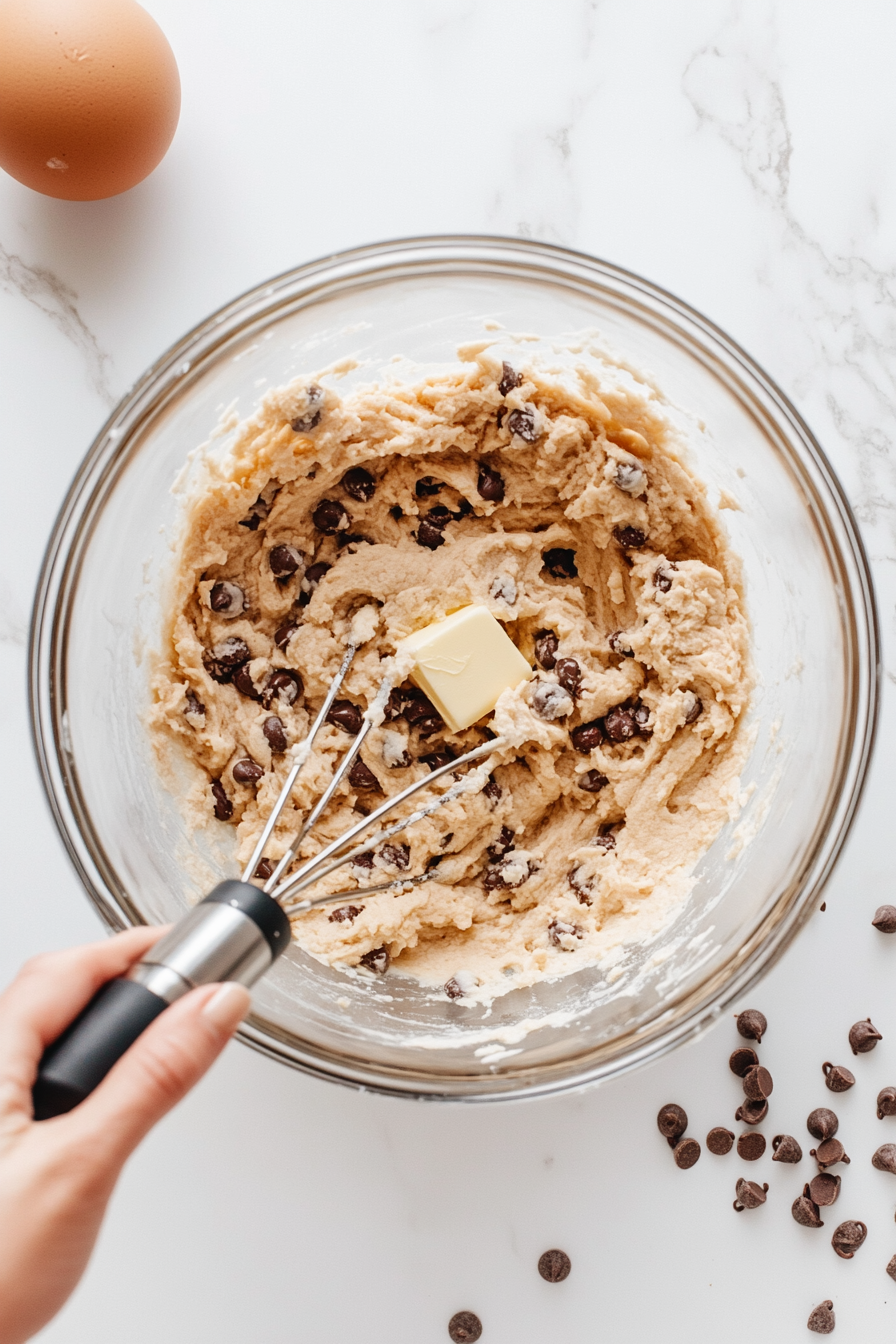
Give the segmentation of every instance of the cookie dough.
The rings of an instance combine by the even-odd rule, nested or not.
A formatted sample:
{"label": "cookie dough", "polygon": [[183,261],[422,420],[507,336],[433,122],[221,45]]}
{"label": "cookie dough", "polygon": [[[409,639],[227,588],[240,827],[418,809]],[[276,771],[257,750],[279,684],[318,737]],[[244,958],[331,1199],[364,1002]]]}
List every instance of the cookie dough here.
{"label": "cookie dough", "polygon": [[[493,714],[459,734],[450,731],[430,701],[408,682],[391,695],[386,713],[301,854],[305,857],[444,760],[498,735],[508,743],[490,759],[485,784],[324,881],[319,890],[349,893],[339,903],[295,917],[294,937],[311,955],[336,966],[406,973],[454,998],[482,998],[580,969],[629,939],[648,936],[670,919],[691,888],[693,867],[738,807],[750,681],[749,640],[739,568],[701,483],[689,472],[678,431],[650,383],[618,364],[588,356],[553,366],[506,342],[465,348],[455,369],[417,381],[374,384],[340,396],[338,370],[269,393],[223,454],[209,453],[188,501],[163,645],[153,683],[152,733],[162,757],[173,749],[193,761],[196,782],[185,803],[195,826],[233,826],[238,859],[246,862],[302,739],[342,658],[350,627],[366,638],[265,855],[260,874],[268,874],[330,778],[400,639],[470,603],[484,604],[504,627],[537,675],[501,697]],[[423,872],[435,860],[437,875],[422,886],[354,898],[354,889]]]}

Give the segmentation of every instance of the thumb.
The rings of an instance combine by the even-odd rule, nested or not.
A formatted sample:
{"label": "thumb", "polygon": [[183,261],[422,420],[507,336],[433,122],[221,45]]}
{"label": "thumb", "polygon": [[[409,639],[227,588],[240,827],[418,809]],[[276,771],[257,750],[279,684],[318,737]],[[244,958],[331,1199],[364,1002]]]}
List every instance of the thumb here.
{"label": "thumb", "polygon": [[248,991],[240,984],[230,982],[197,988],[165,1010],[130,1047],[91,1096],[84,1100],[70,1116],[100,1135],[107,1153],[123,1162],[152,1127],[197,1083],[227,1044],[252,1003]]}

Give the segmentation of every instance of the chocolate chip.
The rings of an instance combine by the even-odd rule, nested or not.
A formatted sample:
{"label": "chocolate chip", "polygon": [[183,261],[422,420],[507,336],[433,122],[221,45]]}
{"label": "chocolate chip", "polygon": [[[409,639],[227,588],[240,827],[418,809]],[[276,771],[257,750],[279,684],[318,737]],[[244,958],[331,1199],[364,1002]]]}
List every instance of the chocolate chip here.
{"label": "chocolate chip", "polygon": [[644,547],[647,541],[647,535],[641,530],[632,526],[615,527],[613,536],[623,549],[638,549]]}
{"label": "chocolate chip", "polygon": [[297,702],[304,689],[301,676],[295,671],[290,669],[279,669],[272,672],[265,682],[262,697],[265,708],[270,708],[275,700],[280,700],[284,705],[289,706]]}
{"label": "chocolate chip", "polygon": [[896,1280],[896,1255],[894,1255],[889,1262],[886,1268],[886,1272],[892,1279]]}
{"label": "chocolate chip", "polygon": [[657,1125],[660,1132],[673,1148],[685,1132],[688,1124],[688,1116],[682,1107],[673,1103],[668,1103],[661,1108],[657,1116]]}
{"label": "chocolate chip", "polygon": [[487,852],[494,862],[501,858],[509,851],[513,849],[513,842],[515,834],[514,830],[504,824],[501,829],[499,836],[494,842],[487,847]]}
{"label": "chocolate chip", "polygon": [[609,782],[608,778],[595,768],[578,777],[578,787],[584,791],[594,793],[601,791]]}
{"label": "chocolate chip", "polygon": [[464,993],[463,989],[455,977],[451,977],[444,985],[444,991],[449,999],[456,1000],[463,997]]}
{"label": "chocolate chip", "polygon": [[534,643],[534,652],[536,660],[544,670],[553,670],[556,664],[556,657],[559,642],[555,632],[547,630],[537,632]]}
{"label": "chocolate chip", "polygon": [[824,1171],[841,1162],[849,1164],[850,1160],[846,1153],[840,1140],[833,1138],[821,1142],[817,1149],[810,1150],[810,1155],[815,1157],[819,1170]]}
{"label": "chocolate chip", "polygon": [[881,932],[889,934],[896,933],[896,906],[890,905],[881,905],[877,910],[872,921],[873,926],[877,928]]}
{"label": "chocolate chip", "polygon": [[341,485],[351,497],[360,502],[369,501],[374,495],[376,488],[376,482],[372,474],[362,467],[355,467],[348,470],[342,478]]}
{"label": "chocolate chip", "polygon": [[337,699],[333,703],[326,717],[326,722],[338,727],[354,736],[361,730],[363,717],[360,708],[348,700]]}
{"label": "chocolate chip", "polygon": [[322,578],[331,568],[329,564],[318,562],[308,567],[301,581],[301,590],[299,600],[301,606],[307,605],[319,585]]}
{"label": "chocolate chip", "polygon": [[811,1199],[810,1186],[806,1184],[803,1193],[793,1203],[791,1209],[792,1216],[797,1223],[803,1226],[817,1229],[825,1225],[820,1217],[818,1205]]}
{"label": "chocolate chip", "polygon": [[419,546],[434,550],[445,544],[441,529],[429,520],[425,519],[420,522],[415,535],[415,540]]}
{"label": "chocolate chip", "polygon": [[729,1069],[737,1076],[743,1078],[749,1069],[758,1064],[758,1057],[755,1051],[749,1047],[738,1047],[732,1053],[729,1059]]}
{"label": "chocolate chip", "polygon": [[880,1120],[887,1116],[896,1115],[896,1087],[891,1086],[887,1086],[878,1094],[877,1103],[877,1115]]}
{"label": "chocolate chip", "polygon": [[678,568],[673,562],[663,562],[655,571],[653,577],[654,586],[660,591],[665,593],[671,590],[673,579],[672,572]]}
{"label": "chocolate chip", "polygon": [[348,781],[353,788],[360,791],[381,791],[379,780],[369,767],[358,757],[354,762],[348,774]]}
{"label": "chocolate chip", "polygon": [[616,837],[614,832],[609,829],[602,829],[598,834],[591,842],[593,846],[602,848],[608,851],[612,850],[616,848]]}
{"label": "chocolate chip", "polygon": [[404,515],[403,510],[400,505],[396,504],[389,508],[389,514],[395,521],[399,521]]}
{"label": "chocolate chip", "polygon": [[571,731],[570,736],[574,749],[581,754],[588,754],[602,743],[604,736],[598,719],[581,725]]}
{"label": "chocolate chip", "polygon": [[616,631],[608,636],[608,643],[611,650],[618,655],[623,657],[634,658],[634,652],[630,645],[626,636],[620,631]]}
{"label": "chocolate chip", "polygon": [[391,962],[391,958],[388,949],[384,946],[368,952],[361,957],[359,964],[371,970],[377,974],[385,974]]}
{"label": "chocolate chip", "polygon": [[578,576],[578,571],[575,561],[576,552],[572,549],[566,548],[552,548],[543,553],[542,557],[544,566],[552,577],[559,579],[571,579]]}
{"label": "chocolate chip", "polygon": [[584,867],[580,865],[567,873],[567,882],[575,893],[579,902],[587,906],[592,904],[591,898],[594,888],[593,880],[588,875]]}
{"label": "chocolate chip", "polygon": [[438,480],[430,475],[427,475],[417,481],[415,487],[415,494],[417,498],[422,498],[435,496],[439,494],[446,484],[442,481]]}
{"label": "chocolate chip", "polygon": [[542,1254],[538,1262],[538,1271],[542,1278],[551,1283],[563,1282],[568,1276],[571,1270],[571,1262],[569,1256],[561,1250],[551,1249]]}
{"label": "chocolate chip", "polygon": [[232,682],[236,689],[245,697],[255,701],[262,701],[263,697],[258,691],[252,679],[248,663],[240,665],[233,670],[232,677]]}
{"label": "chocolate chip", "polygon": [[236,762],[232,768],[232,774],[235,781],[241,784],[254,784],[264,776],[264,769],[248,756]]}
{"label": "chocolate chip", "polygon": [[715,1127],[707,1134],[706,1145],[709,1152],[715,1155],[726,1155],[733,1147],[735,1136],[731,1131],[723,1127]]}
{"label": "chocolate chip", "polygon": [[840,1176],[827,1173],[820,1173],[811,1180],[808,1185],[809,1196],[816,1206],[823,1207],[832,1205],[838,1199],[841,1183]]}
{"label": "chocolate chip", "polygon": [[796,1164],[802,1160],[802,1149],[798,1142],[792,1135],[777,1135],[772,1139],[773,1156],[772,1160],[788,1164]]}
{"label": "chocolate chip", "polygon": [[205,716],[206,712],[206,707],[191,688],[187,688],[185,695],[185,706],[184,713],[185,717],[196,717]]}
{"label": "chocolate chip", "polygon": [[444,750],[436,752],[426,753],[419,758],[422,763],[426,764],[432,772],[451,762],[455,759],[455,753],[446,747]]}
{"label": "chocolate chip", "polygon": [[262,521],[266,520],[270,511],[270,503],[261,495],[259,495],[252,507],[248,516],[240,521],[240,525],[252,531],[256,531]]}
{"label": "chocolate chip", "polygon": [[365,907],[349,904],[336,908],[328,917],[328,922],[332,922],[341,923],[345,922],[352,923],[357,916],[362,913]]}
{"label": "chocolate chip", "polygon": [[233,814],[233,805],[226,793],[220,780],[214,780],[210,783],[214,801],[214,814],[217,819],[223,821],[229,821]]}
{"label": "chocolate chip", "polygon": [[285,544],[278,544],[269,551],[269,566],[274,577],[278,579],[288,579],[304,566],[304,559],[301,553],[295,547]]}
{"label": "chocolate chip", "polygon": [[265,881],[273,875],[274,869],[274,862],[264,856],[259,862],[254,873],[254,877]]}
{"label": "chocolate chip", "polygon": [[454,1344],[472,1344],[480,1339],[482,1332],[481,1320],[471,1311],[462,1311],[455,1314],[449,1322],[448,1329],[449,1336]]}
{"label": "chocolate chip", "polygon": [[534,444],[539,436],[534,409],[529,408],[513,410],[507,418],[507,426],[511,433],[530,445]]}
{"label": "chocolate chip", "polygon": [[833,1311],[833,1304],[832,1300],[826,1300],[812,1310],[808,1319],[807,1327],[810,1331],[821,1334],[831,1334],[835,1327],[835,1315]]}
{"label": "chocolate chip", "polygon": [[402,870],[408,869],[410,856],[410,846],[404,843],[397,844],[384,844],[380,852],[382,858],[388,863]]}
{"label": "chocolate chip", "polygon": [[522,374],[515,371],[507,361],[502,361],[502,378],[498,385],[498,390],[501,395],[506,397],[510,391],[521,385],[523,380]]}
{"label": "chocolate chip", "polygon": [[442,532],[448,524],[455,516],[450,509],[443,505],[437,505],[428,511],[424,519]]}
{"label": "chocolate chip", "polygon": [[855,1084],[855,1076],[844,1066],[836,1066],[827,1061],[822,1066],[827,1087],[832,1091],[837,1093],[846,1091]]}
{"label": "chocolate chip", "polygon": [[763,1066],[758,1064],[750,1067],[743,1077],[744,1096],[754,1101],[765,1101],[773,1092],[773,1081],[770,1072]]}
{"label": "chocolate chip", "polygon": [[882,1039],[882,1035],[872,1024],[870,1018],[853,1024],[849,1032],[849,1043],[854,1054],[866,1053],[874,1049],[878,1041]]}
{"label": "chocolate chip", "polygon": [[834,1136],[837,1132],[839,1127],[839,1120],[835,1113],[827,1108],[818,1108],[812,1111],[807,1119],[807,1128],[812,1136],[823,1141]]}
{"label": "chocolate chip", "polygon": [[435,707],[425,694],[415,688],[411,688],[403,693],[404,698],[402,714],[409,726],[417,729],[421,736],[427,737],[438,731],[444,726],[444,722]]}
{"label": "chocolate chip", "polygon": [[244,590],[236,583],[229,581],[219,581],[214,584],[209,595],[209,604],[212,611],[227,618],[232,619],[242,614],[248,606]]}
{"label": "chocolate chip", "polygon": [[483,795],[496,804],[503,795],[503,791],[499,783],[490,775],[488,781],[483,789]]}
{"label": "chocolate chip", "polygon": [[560,685],[574,697],[578,695],[582,674],[580,666],[576,659],[566,657],[556,661],[555,668],[557,679]]}
{"label": "chocolate chip", "polygon": [[760,1043],[767,1029],[767,1021],[764,1015],[756,1010],[746,1010],[737,1017],[737,1030],[741,1036]]}
{"label": "chocolate chip", "polygon": [[735,1113],[735,1120],[751,1125],[759,1124],[764,1120],[768,1112],[768,1102],[764,1100],[758,1100],[746,1099]]}
{"label": "chocolate chip", "polygon": [[552,722],[569,715],[576,708],[572,694],[562,686],[551,682],[537,682],[532,692],[532,707],[536,714],[545,721]]}
{"label": "chocolate chip", "polygon": [[312,520],[316,529],[326,535],[334,535],[340,531],[347,530],[350,525],[350,517],[341,503],[337,501],[324,499],[317,505],[312,514]]}
{"label": "chocolate chip", "polygon": [[633,710],[621,707],[616,707],[607,714],[603,721],[603,730],[606,737],[613,743],[620,744],[630,740],[640,734],[640,728]]}
{"label": "chocolate chip", "polygon": [[872,1165],[879,1170],[896,1175],[896,1144],[888,1143],[879,1147],[872,1156]]}
{"label": "chocolate chip", "polygon": [[696,1139],[689,1137],[681,1140],[673,1150],[673,1157],[677,1166],[681,1169],[689,1169],[695,1165],[701,1154],[701,1146]]}
{"label": "chocolate chip", "polygon": [[768,1186],[767,1182],[761,1186],[755,1182],[741,1178],[737,1181],[736,1190],[736,1196],[733,1206],[737,1212],[758,1207],[766,1202]]}
{"label": "chocolate chip", "polygon": [[863,1222],[855,1220],[847,1220],[836,1228],[832,1236],[831,1243],[834,1250],[840,1258],[851,1259],[864,1242],[867,1236],[867,1227]]}
{"label": "chocolate chip", "polygon": [[273,752],[282,753],[287,750],[288,743],[283,723],[279,716],[272,715],[265,719],[262,730],[264,736]]}
{"label": "chocolate chip", "polygon": [[[487,868],[482,882],[486,890],[516,889],[522,886],[531,875],[532,870],[528,863],[522,863],[512,850],[507,856]],[[569,926],[575,930],[577,926]]]}
{"label": "chocolate chip", "polygon": [[753,1131],[748,1131],[739,1136],[737,1143],[738,1156],[747,1161],[759,1160],[764,1154],[766,1149],[766,1140],[763,1134]]}
{"label": "chocolate chip", "polygon": [[477,484],[477,491],[481,498],[491,502],[502,502],[505,496],[505,481],[501,474],[485,463],[480,463]]}
{"label": "chocolate chip", "polygon": [[235,668],[251,658],[250,650],[243,638],[229,637],[217,645],[210,651],[203,651],[202,660],[207,672],[214,680],[225,683],[231,679]]}
{"label": "chocolate chip", "polygon": [[307,433],[318,425],[322,416],[322,405],[324,398],[323,390],[317,384],[310,384],[306,391],[307,409],[305,414],[291,421],[291,427],[295,433]]}
{"label": "chocolate chip", "polygon": [[703,711],[703,702],[692,692],[687,692],[691,698],[689,702],[686,697],[685,708],[685,716],[684,720],[685,724],[690,724],[694,722],[699,718]]}
{"label": "chocolate chip", "polygon": [[287,622],[275,631],[273,637],[273,643],[282,650],[285,650],[292,636],[299,627],[297,623],[293,622]]}

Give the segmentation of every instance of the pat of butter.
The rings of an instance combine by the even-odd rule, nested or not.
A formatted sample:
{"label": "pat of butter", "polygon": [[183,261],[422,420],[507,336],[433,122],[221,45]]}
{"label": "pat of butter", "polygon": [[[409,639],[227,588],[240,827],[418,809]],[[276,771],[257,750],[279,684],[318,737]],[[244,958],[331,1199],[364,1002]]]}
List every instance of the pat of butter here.
{"label": "pat of butter", "polygon": [[532,678],[533,671],[500,624],[483,605],[471,605],[414,633],[399,643],[398,654],[409,653],[416,659],[409,677],[431,700],[454,733],[468,727],[493,710],[502,692]]}

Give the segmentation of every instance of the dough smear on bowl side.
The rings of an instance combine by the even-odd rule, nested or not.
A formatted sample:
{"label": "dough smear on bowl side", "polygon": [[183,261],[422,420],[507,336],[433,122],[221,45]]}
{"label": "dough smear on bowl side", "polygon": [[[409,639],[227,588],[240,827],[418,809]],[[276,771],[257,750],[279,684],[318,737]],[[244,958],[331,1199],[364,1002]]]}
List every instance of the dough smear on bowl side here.
{"label": "dough smear on bowl side", "polygon": [[563,368],[485,344],[466,350],[455,369],[411,383],[371,384],[341,396],[325,380],[303,379],[268,394],[223,456],[209,456],[187,503],[165,643],[154,677],[151,728],[160,753],[174,744],[198,769],[186,806],[195,827],[234,826],[237,856],[246,863],[291,763],[289,748],[303,739],[342,658],[350,629],[364,642],[268,849],[275,862],[325,788],[401,640],[471,604],[488,608],[534,671],[474,726],[454,733],[425,694],[409,680],[398,690],[301,856],[306,857],[430,769],[496,735],[506,739],[487,783],[323,882],[322,891],[365,887],[439,864],[430,882],[302,914],[293,920],[294,937],[307,952],[332,965],[382,971],[390,965],[455,998],[480,999],[583,968],[618,945],[659,931],[688,895],[694,865],[737,809],[751,681],[749,639],[739,567],[703,488],[677,452],[680,435],[647,383],[591,355]]}

